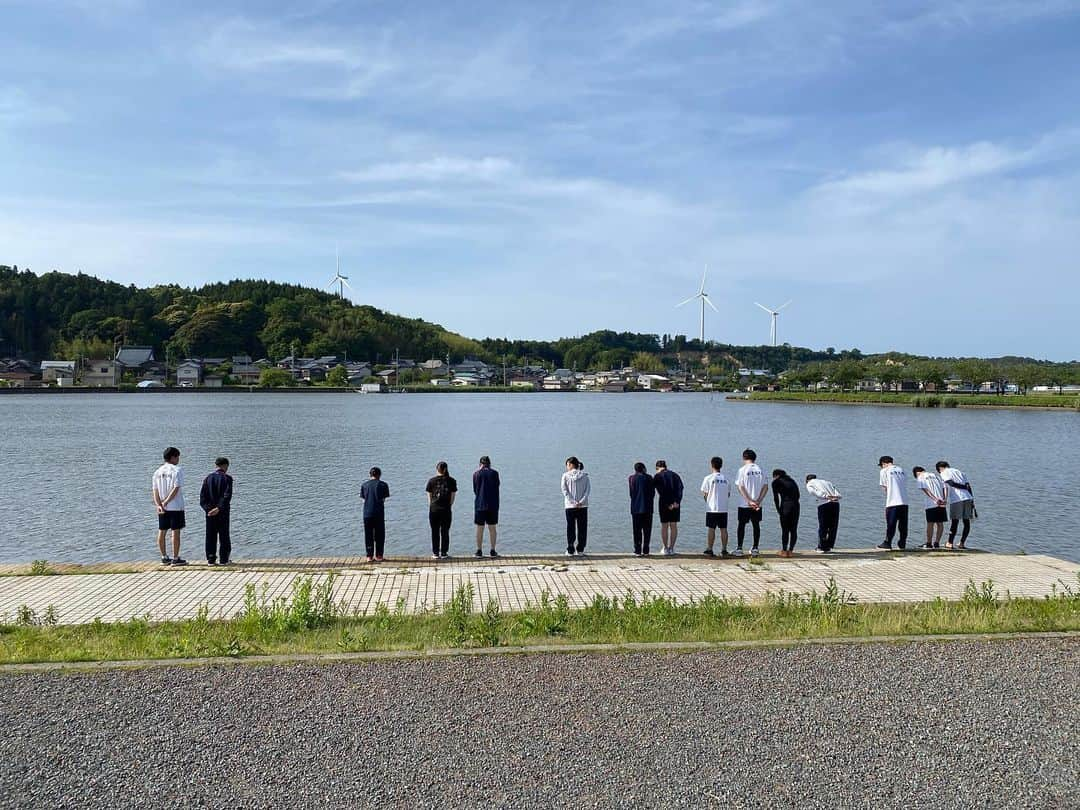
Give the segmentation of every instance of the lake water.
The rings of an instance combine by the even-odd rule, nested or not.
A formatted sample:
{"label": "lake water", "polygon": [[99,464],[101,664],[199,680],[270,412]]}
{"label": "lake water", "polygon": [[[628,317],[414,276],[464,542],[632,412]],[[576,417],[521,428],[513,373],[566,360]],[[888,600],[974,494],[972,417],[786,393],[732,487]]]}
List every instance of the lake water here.
{"label": "lake water", "polygon": [[[844,495],[838,547],[869,546],[883,538],[883,508],[875,459],[888,452],[906,469],[946,458],[970,476],[980,512],[970,541],[974,547],[1054,555],[1080,561],[1080,414],[1063,412],[960,410],[728,402],[720,394],[455,394],[450,395],[242,394],[0,396],[0,562],[155,559],[156,516],[150,499],[150,478],[166,445],[179,446],[188,483],[188,525],[183,554],[200,560],[203,522],[197,505],[199,484],[218,454],[230,457],[235,483],[233,518],[234,557],[363,554],[359,491],[370,465],[380,466],[393,494],[387,508],[389,555],[430,553],[424,486],[437,460],[446,459],[461,488],[451,536],[451,554],[471,553],[473,546],[471,475],[481,454],[489,454],[503,481],[499,548],[505,553],[564,551],[564,521],[559,486],[565,456],[579,455],[592,479],[588,547],[594,551],[626,551],[632,548],[626,482],[634,461],[664,458],[686,483],[680,551],[697,553],[704,545],[704,506],[696,493],[713,454],[721,455],[732,480],[743,448],[753,447],[765,472],[781,466],[800,482],[808,471],[835,482]],[[813,548],[817,526],[813,501],[805,494],[799,548]],[[912,535],[916,545],[924,527],[921,497],[909,477]],[[763,548],[779,548],[779,524],[770,501],[763,521]]]}

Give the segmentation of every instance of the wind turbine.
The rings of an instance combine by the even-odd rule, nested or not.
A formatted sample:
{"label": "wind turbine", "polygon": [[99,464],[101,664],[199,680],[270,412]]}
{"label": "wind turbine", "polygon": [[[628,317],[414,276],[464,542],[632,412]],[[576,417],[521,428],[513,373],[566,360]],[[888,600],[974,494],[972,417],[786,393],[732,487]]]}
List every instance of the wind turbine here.
{"label": "wind turbine", "polygon": [[336,284],[339,286],[339,297],[343,299],[343,290],[346,286],[352,291],[352,287],[347,283],[348,276],[343,276],[340,272],[340,265],[337,247],[335,250],[335,257],[336,271],[335,276],[327,286],[327,290],[331,288]]}
{"label": "wind turbine", "polygon": [[780,311],[790,305],[793,302],[790,300],[774,310],[773,310],[759,303],[755,302],[757,306],[766,312],[771,315],[771,340],[774,347],[777,345],[777,319]]}
{"label": "wind turbine", "polygon": [[680,307],[697,299],[701,300],[700,331],[700,341],[704,345],[705,337],[705,308],[706,304],[718,313],[719,311],[711,301],[708,295],[705,291],[705,284],[707,272],[706,266],[703,276],[699,292],[676,305],[676,308]]}

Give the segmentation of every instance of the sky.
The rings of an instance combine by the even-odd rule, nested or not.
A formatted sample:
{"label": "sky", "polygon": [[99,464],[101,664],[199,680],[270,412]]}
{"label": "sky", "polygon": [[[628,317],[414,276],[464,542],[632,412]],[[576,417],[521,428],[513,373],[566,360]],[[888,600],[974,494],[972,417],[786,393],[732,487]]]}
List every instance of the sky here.
{"label": "sky", "polygon": [[769,316],[754,305],[791,303],[779,317],[779,341],[817,348],[906,351],[936,355],[1024,355],[1059,360],[1080,359],[1076,323],[1080,286],[1080,0],[816,0],[620,0],[616,2],[210,2],[156,3],[149,0],[0,0],[5,55],[0,66],[0,263],[91,275],[141,285],[261,278],[325,287],[335,272],[335,245],[354,301],[437,322],[471,337],[552,338],[605,329],[697,336],[698,305],[674,306],[697,291],[708,267],[706,339],[742,345],[769,342]]}

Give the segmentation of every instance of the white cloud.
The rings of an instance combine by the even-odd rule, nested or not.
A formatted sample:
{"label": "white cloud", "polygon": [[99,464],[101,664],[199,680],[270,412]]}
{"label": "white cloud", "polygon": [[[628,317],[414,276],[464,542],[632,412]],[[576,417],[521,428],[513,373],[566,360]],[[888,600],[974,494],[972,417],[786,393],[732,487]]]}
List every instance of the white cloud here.
{"label": "white cloud", "polygon": [[485,157],[478,159],[439,156],[428,159],[411,162],[393,162],[376,164],[359,170],[342,172],[340,176],[347,181],[359,183],[388,183],[413,181],[434,182],[459,180],[464,181],[490,181],[506,175],[515,169],[514,164],[506,159],[497,157]]}
{"label": "white cloud", "polygon": [[18,87],[0,87],[0,126],[51,124],[63,123],[70,119],[66,111],[56,105],[39,101]]}

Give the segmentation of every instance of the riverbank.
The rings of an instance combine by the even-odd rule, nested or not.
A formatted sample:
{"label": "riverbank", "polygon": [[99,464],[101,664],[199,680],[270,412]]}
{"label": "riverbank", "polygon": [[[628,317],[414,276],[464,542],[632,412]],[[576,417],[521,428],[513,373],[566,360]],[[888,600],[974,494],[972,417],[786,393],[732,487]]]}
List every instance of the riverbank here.
{"label": "riverbank", "polygon": [[1013,395],[915,394],[903,393],[771,391],[767,392],[753,392],[745,397],[728,397],[729,401],[739,400],[753,402],[770,401],[812,404],[821,403],[856,405],[874,405],[931,408],[1035,409],[1063,411],[1080,411],[1080,397],[1073,394],[1057,395]]}

